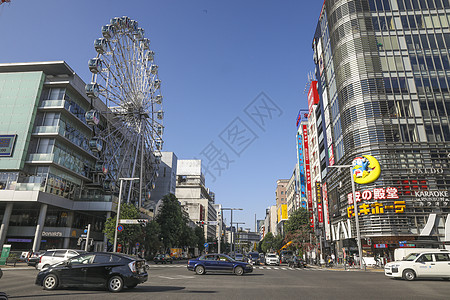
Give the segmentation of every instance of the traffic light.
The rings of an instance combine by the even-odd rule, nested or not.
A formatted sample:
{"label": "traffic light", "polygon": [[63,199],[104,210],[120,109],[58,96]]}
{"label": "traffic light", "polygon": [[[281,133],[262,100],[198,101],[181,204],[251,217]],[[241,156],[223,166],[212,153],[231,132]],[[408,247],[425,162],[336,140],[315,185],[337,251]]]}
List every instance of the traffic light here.
{"label": "traffic light", "polygon": [[197,221],[196,223],[201,226],[207,225],[207,222],[203,221]]}
{"label": "traffic light", "polygon": [[146,219],[137,219],[137,220],[139,224],[140,225],[144,227],[147,225],[148,220]]}

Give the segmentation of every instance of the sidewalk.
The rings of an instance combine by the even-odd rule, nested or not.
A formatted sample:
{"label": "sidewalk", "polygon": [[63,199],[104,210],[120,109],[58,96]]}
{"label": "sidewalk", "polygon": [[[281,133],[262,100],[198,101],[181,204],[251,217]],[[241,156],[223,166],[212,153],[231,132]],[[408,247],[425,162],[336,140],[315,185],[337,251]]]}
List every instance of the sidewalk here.
{"label": "sidewalk", "polygon": [[30,266],[28,266],[26,262],[16,262],[15,266],[14,267],[14,263],[8,263],[8,265],[4,265],[0,266],[0,267],[2,270],[15,269],[21,269],[21,270],[25,269],[29,269],[33,268],[34,270],[34,267]]}
{"label": "sidewalk", "polygon": [[374,267],[366,267],[366,269],[364,270],[362,270],[358,267],[350,267],[344,268],[344,266],[342,265],[336,265],[332,267],[319,266],[313,265],[307,265],[308,268],[320,269],[324,270],[337,271],[349,271],[376,272],[384,272],[384,268]]}

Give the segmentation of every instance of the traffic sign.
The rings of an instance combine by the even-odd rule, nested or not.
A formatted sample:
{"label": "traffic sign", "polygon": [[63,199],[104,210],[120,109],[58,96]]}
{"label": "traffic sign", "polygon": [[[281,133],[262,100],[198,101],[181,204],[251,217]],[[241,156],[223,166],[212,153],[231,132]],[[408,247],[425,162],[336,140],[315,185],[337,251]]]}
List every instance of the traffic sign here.
{"label": "traffic sign", "polygon": [[117,231],[121,232],[122,230],[123,232],[124,228],[122,225],[118,225],[117,227]]}
{"label": "traffic sign", "polygon": [[146,219],[119,219],[119,223],[122,224],[145,224],[149,221]]}
{"label": "traffic sign", "polygon": [[140,245],[140,243],[138,241],[136,244],[136,247],[139,247]]}
{"label": "traffic sign", "polygon": [[80,237],[82,238],[86,238],[87,236],[87,234],[81,234]]}
{"label": "traffic sign", "polygon": [[204,245],[205,248],[208,248],[209,246],[208,242],[207,244],[206,242]]}

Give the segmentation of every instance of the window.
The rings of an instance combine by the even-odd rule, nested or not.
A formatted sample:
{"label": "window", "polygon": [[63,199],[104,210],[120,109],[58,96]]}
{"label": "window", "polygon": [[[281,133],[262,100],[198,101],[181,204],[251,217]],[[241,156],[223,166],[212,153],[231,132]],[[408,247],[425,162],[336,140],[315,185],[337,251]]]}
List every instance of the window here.
{"label": "window", "polygon": [[77,257],[76,257],[70,260],[70,261],[72,265],[89,264],[93,262],[94,256],[95,255],[89,254],[85,255],[84,255]]}
{"label": "window", "polygon": [[54,257],[65,257],[65,255],[67,251],[65,250],[58,250],[54,252]]}
{"label": "window", "polygon": [[432,256],[432,254],[423,254],[423,255],[419,257],[417,261],[420,262],[431,262],[433,261]]}
{"label": "window", "polygon": [[444,262],[450,261],[449,254],[445,253],[436,253],[435,256],[435,258],[437,262],[440,261],[446,261]]}

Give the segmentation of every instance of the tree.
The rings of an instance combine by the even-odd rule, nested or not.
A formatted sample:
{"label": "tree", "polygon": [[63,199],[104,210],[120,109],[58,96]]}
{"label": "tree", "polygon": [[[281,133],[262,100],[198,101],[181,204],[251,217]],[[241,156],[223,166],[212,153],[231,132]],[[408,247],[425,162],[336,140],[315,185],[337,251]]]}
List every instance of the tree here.
{"label": "tree", "polygon": [[273,234],[270,232],[268,232],[264,237],[262,241],[261,248],[264,253],[270,252],[273,248],[273,244],[274,238]]}
{"label": "tree", "polygon": [[151,220],[144,229],[143,231],[144,239],[143,237],[143,242],[142,244],[148,255],[153,256],[157,253],[162,245],[160,241],[159,234],[160,236],[160,226],[155,220]]}
{"label": "tree", "polygon": [[290,232],[294,232],[294,231],[303,229],[304,225],[309,225],[310,222],[309,217],[309,211],[303,208],[299,208],[290,215],[289,219],[285,222],[284,227],[286,234]]}
{"label": "tree", "polygon": [[182,210],[181,206],[174,194],[168,194],[162,198],[162,206],[160,211],[156,218],[156,222],[160,225],[160,237],[163,245],[166,250],[171,247],[180,246],[180,242],[181,230],[185,224],[185,220],[183,219]]}
{"label": "tree", "polygon": [[202,227],[198,226],[194,228],[194,233],[197,239],[196,242],[196,247],[200,250],[198,251],[203,251],[204,249],[205,238],[204,237],[204,231]]}
{"label": "tree", "polygon": [[[142,227],[138,225],[123,225],[124,230],[117,233],[117,243],[123,245],[123,247],[128,249],[142,238]],[[139,210],[132,204],[122,203],[120,210],[120,219],[138,219],[140,216]],[[117,215],[112,217],[108,218],[105,224],[104,232],[106,235],[108,240],[113,244],[116,227],[116,219]]]}

